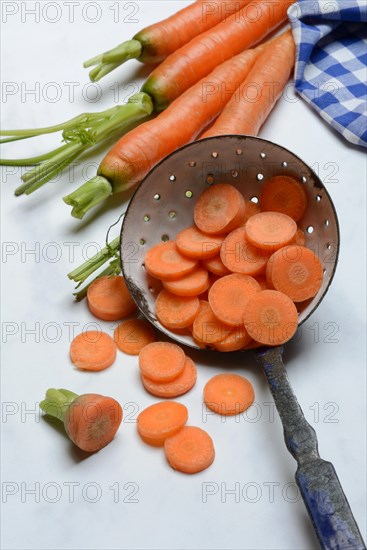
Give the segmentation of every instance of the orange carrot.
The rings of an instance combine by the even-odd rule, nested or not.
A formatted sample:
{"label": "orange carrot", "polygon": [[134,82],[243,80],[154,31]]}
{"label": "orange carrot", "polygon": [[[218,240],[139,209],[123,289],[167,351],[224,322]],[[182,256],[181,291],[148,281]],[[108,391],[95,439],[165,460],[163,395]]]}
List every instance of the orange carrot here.
{"label": "orange carrot", "polygon": [[272,290],[265,290],[257,293],[250,299],[246,305],[243,318],[245,327],[251,337],[258,342],[264,345],[274,346],[282,344],[290,340],[297,330],[298,322],[298,313],[294,304],[290,298],[284,294],[280,292]]}
{"label": "orange carrot", "polygon": [[300,228],[298,228],[296,233],[293,239],[290,244],[294,244],[300,246],[305,246],[306,241],[306,237],[304,231]]}
{"label": "orange carrot", "polygon": [[267,44],[244,81],[211,128],[202,135],[203,138],[219,135],[232,134],[240,134],[257,135],[262,125],[275,105],[288,81],[295,62],[295,46],[291,31],[289,31]]}
{"label": "orange carrot", "polygon": [[143,386],[148,392],[157,397],[164,398],[176,398],[188,392],[196,384],[197,374],[196,367],[192,359],[187,356],[185,358],[185,366],[183,371],[173,381],[166,383],[157,383],[142,375]]}
{"label": "orange carrot", "polygon": [[145,256],[145,267],[148,273],[154,277],[166,280],[172,280],[177,279],[186,275],[196,268],[198,262],[182,255],[177,248],[174,241],[165,241],[167,242],[160,243],[150,248]]}
{"label": "orange carrot", "polygon": [[193,323],[193,329],[192,334],[194,339],[202,344],[207,344],[209,345],[217,343],[223,340],[232,329],[232,328],[220,321],[214,314],[209,304],[209,307],[202,310],[196,317]]}
{"label": "orange carrot", "polygon": [[261,290],[264,290],[269,289],[269,288],[266,277],[265,275],[259,275],[255,277],[256,282],[257,281],[260,286]]}
{"label": "orange carrot", "polygon": [[234,186],[227,184],[215,184],[202,192],[195,205],[194,210],[194,220],[196,225],[202,232],[210,234],[215,234],[228,232],[240,226],[243,222],[245,214],[245,202],[242,195]]}
{"label": "orange carrot", "polygon": [[323,276],[323,268],[320,261],[314,252],[305,247],[295,245],[291,245],[283,248],[274,253],[271,259],[272,264],[271,273],[271,280],[275,289],[287,295],[295,302],[302,302],[315,296],[322,286]]}
{"label": "orange carrot", "polygon": [[93,315],[100,319],[107,321],[115,321],[120,320],[128,316],[136,310],[136,305],[131,297],[124,280],[122,276],[102,276],[91,283],[87,291],[87,300],[89,308]]}
{"label": "orange carrot", "polygon": [[260,291],[260,287],[255,279],[249,276],[240,274],[231,274],[220,279],[215,282],[210,289],[209,294],[209,302],[214,314],[222,323],[235,328],[239,328],[243,326],[243,313],[246,306],[251,297]]}
{"label": "orange carrot", "polygon": [[114,332],[114,340],[118,348],[125,353],[132,355],[139,355],[139,353],[144,346],[155,341],[155,334],[153,328],[147,321],[140,319],[130,319],[123,322],[117,326]]}
{"label": "orange carrot", "polygon": [[182,329],[189,326],[193,323],[200,306],[198,297],[182,296],[177,296],[164,289],[158,294],[155,305],[156,307],[156,315],[160,323],[169,330]]}
{"label": "orange carrot", "polygon": [[183,372],[185,365],[185,355],[183,351],[178,345],[167,342],[154,342],[145,346],[139,353],[139,365],[142,375],[156,382],[161,383],[169,382],[173,380]]}
{"label": "orange carrot", "polygon": [[40,408],[48,415],[58,419],[63,422],[67,434],[73,443],[86,452],[95,452],[100,450],[112,441],[122,421],[123,413],[121,406],[115,399],[97,394],[90,394],[78,395],[70,391],[63,389],[49,389],[46,393],[46,398],[40,404]]}
{"label": "orange carrot", "polygon": [[194,226],[191,226],[178,233],[175,239],[176,245],[179,251],[184,255],[190,258],[204,260],[211,258],[219,254],[221,245],[225,236],[226,235],[209,235],[204,233]]}
{"label": "orange carrot", "polygon": [[273,177],[264,183],[261,189],[260,196],[260,203],[263,211],[268,211],[279,212],[287,215],[297,221],[303,216],[307,207],[307,195],[303,185],[292,177],[282,175]]}
{"label": "orange carrot", "polygon": [[197,296],[202,293],[206,291],[209,287],[210,283],[208,272],[203,268],[199,267],[187,275],[176,280],[172,281],[163,281],[163,287],[167,290],[173,294],[180,296]]}
{"label": "orange carrot", "polygon": [[231,273],[229,269],[227,269],[220,258],[220,256],[219,255],[212,258],[211,259],[202,261],[202,266],[206,269],[211,273],[218,276],[222,276],[227,275]]}
{"label": "orange carrot", "polygon": [[254,202],[250,200],[251,201],[245,201],[245,211],[244,224],[247,222],[250,217],[261,212],[261,209],[259,204]]}
{"label": "orange carrot", "polygon": [[213,442],[210,436],[203,430],[197,427],[189,426],[185,426],[176,434],[165,441],[164,449],[167,460],[172,468],[184,473],[191,474],[197,473],[207,468],[213,463],[215,456],[215,452]]}
{"label": "orange carrot", "polygon": [[220,253],[220,257],[223,263],[231,272],[254,276],[264,272],[269,256],[268,252],[258,248],[247,240],[246,235],[246,228],[243,226],[230,233],[223,242]]}
{"label": "orange carrot", "polygon": [[244,327],[239,328],[231,331],[226,335],[224,339],[219,342],[213,344],[213,346],[217,351],[224,352],[230,352],[240,350],[249,344],[252,339],[251,338]]}
{"label": "orange carrot", "polygon": [[149,442],[155,446],[163,446],[166,439],[172,436],[180,430],[186,423],[188,419],[188,411],[185,405],[171,401],[167,401],[154,404],[145,409],[138,415],[137,422],[137,429],[139,434],[145,442]]}
{"label": "orange carrot", "polygon": [[297,230],[297,226],[294,220],[287,215],[275,212],[263,212],[251,217],[247,222],[245,226],[247,240],[259,248],[270,251],[276,250],[286,245],[291,242],[295,235]]}
{"label": "orange carrot", "polygon": [[97,371],[103,370],[110,366],[114,363],[116,356],[116,345],[112,338],[106,333],[99,331],[86,331],[76,336],[73,340],[70,347],[70,357],[72,362],[77,368],[82,370]]}
{"label": "orange carrot", "polygon": [[254,392],[252,384],[245,378],[236,374],[219,374],[210,379],[206,384],[204,388],[204,402],[208,408],[221,415],[235,415],[241,413],[251,406],[254,401]]}

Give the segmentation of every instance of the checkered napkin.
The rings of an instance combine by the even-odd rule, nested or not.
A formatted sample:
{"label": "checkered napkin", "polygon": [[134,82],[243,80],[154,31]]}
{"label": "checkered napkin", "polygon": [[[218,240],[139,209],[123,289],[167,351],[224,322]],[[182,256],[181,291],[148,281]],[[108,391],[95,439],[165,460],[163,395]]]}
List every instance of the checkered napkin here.
{"label": "checkered napkin", "polygon": [[367,146],[367,0],[299,0],[287,10],[297,48],[297,54],[295,73],[295,86],[298,92],[323,118],[349,141],[360,146]]}

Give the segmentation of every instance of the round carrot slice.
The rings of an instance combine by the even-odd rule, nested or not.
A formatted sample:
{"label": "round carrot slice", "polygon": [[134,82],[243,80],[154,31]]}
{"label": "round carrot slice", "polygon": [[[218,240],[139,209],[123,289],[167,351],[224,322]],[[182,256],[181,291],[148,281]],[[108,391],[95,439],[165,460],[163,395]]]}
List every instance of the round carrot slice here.
{"label": "round carrot slice", "polygon": [[91,283],[87,291],[87,300],[89,308],[92,314],[98,318],[107,321],[116,321],[124,318],[132,314],[136,309],[136,305],[130,295],[122,276],[102,276]]}
{"label": "round carrot slice", "polygon": [[244,327],[237,329],[232,331],[228,333],[224,339],[217,343],[214,343],[213,346],[217,351],[226,352],[230,352],[239,350],[245,347],[252,340]]}
{"label": "round carrot slice", "polygon": [[70,347],[70,357],[73,364],[79,369],[93,371],[99,371],[105,369],[114,363],[116,356],[116,345],[112,338],[106,333],[99,331],[86,331],[76,336],[73,340]]}
{"label": "round carrot slice", "polygon": [[298,315],[296,307],[290,298],[283,293],[273,290],[265,290],[257,293],[250,299],[246,306],[244,313],[244,324],[246,329],[251,337],[258,342],[264,345],[274,346],[282,344],[290,340],[297,330],[298,322]]}
{"label": "round carrot slice", "polygon": [[243,316],[244,310],[249,300],[253,295],[261,290],[259,285],[255,279],[249,276],[240,274],[232,274],[217,280],[212,286],[209,291],[209,303],[215,316],[223,323],[232,327],[238,328],[243,326]]}
{"label": "round carrot slice", "polygon": [[202,263],[203,266],[206,270],[215,275],[222,276],[227,275],[231,273],[229,269],[225,266],[220,258],[220,254],[208,260],[204,260]]}
{"label": "round carrot slice", "polygon": [[200,343],[209,344],[213,344],[219,342],[225,338],[229,331],[231,331],[231,327],[221,322],[214,314],[209,304],[209,308],[207,308],[198,314],[194,321],[192,334],[194,339]]}
{"label": "round carrot slice", "polygon": [[274,290],[274,286],[272,281],[272,277],[273,259],[273,254],[269,259],[269,260],[266,267],[266,280],[268,288],[269,289]]}
{"label": "round carrot slice", "polygon": [[204,388],[204,401],[207,407],[219,414],[224,415],[236,415],[246,410],[254,402],[254,392],[252,384],[245,378],[236,374],[219,374],[210,379],[206,384]]}
{"label": "round carrot slice", "polygon": [[314,252],[305,247],[294,245],[290,245],[279,250],[273,254],[272,259],[271,278],[274,288],[290,297],[295,302],[302,302],[315,296],[321,287],[323,279],[323,268],[320,261]]}
{"label": "round carrot slice", "polygon": [[245,201],[245,215],[243,223],[245,224],[248,220],[252,216],[261,212],[261,209],[259,204],[252,201]]}
{"label": "round carrot slice", "polygon": [[163,289],[158,295],[155,303],[156,309],[156,314],[158,319],[162,325],[171,330],[186,328],[192,324],[199,310],[200,305],[197,297],[178,296],[171,293],[167,290]]}
{"label": "round carrot slice", "polygon": [[183,256],[178,250],[174,241],[167,241],[157,244],[148,250],[145,256],[145,268],[150,275],[159,279],[166,280],[173,280],[184,276],[197,267],[197,261]]}
{"label": "round carrot slice", "polygon": [[142,348],[146,345],[155,341],[155,334],[153,328],[147,321],[140,319],[131,319],[124,321],[117,326],[114,332],[114,340],[117,346],[121,351],[130,355],[138,355]]}
{"label": "round carrot slice", "polygon": [[164,446],[166,458],[172,468],[184,473],[191,474],[197,473],[206,469],[213,463],[215,456],[215,452],[213,442],[207,432],[197,427],[189,426],[185,426],[176,434],[166,440]]}
{"label": "round carrot slice", "polygon": [[262,212],[251,217],[247,222],[245,226],[247,240],[259,248],[266,250],[273,251],[278,249],[290,243],[296,234],[297,226],[294,220],[290,217],[284,214],[276,212]]}
{"label": "round carrot slice", "polygon": [[213,257],[219,253],[221,245],[225,235],[209,235],[204,233],[194,226],[191,226],[178,233],[175,240],[178,250],[184,255],[190,258],[201,260]]}
{"label": "round carrot slice", "polygon": [[142,380],[144,388],[153,395],[160,398],[176,398],[188,392],[195,385],[197,377],[197,372],[196,367],[192,359],[186,356],[185,361],[185,366],[183,372],[176,378],[172,381],[167,383],[157,383],[142,375]]}
{"label": "round carrot slice", "polygon": [[181,278],[173,281],[163,281],[163,287],[167,290],[173,294],[180,296],[196,296],[206,291],[210,284],[209,275],[207,271],[203,268],[200,267]]}
{"label": "round carrot slice", "polygon": [[153,381],[162,383],[172,381],[183,372],[185,364],[185,355],[183,351],[178,345],[167,342],[154,342],[145,346],[139,353],[139,366],[142,374]]}
{"label": "round carrot slice", "polygon": [[164,401],[150,406],[145,409],[138,415],[137,422],[138,433],[143,437],[145,441],[152,441],[158,446],[163,446],[166,439],[172,436],[180,430],[186,423],[188,419],[188,411],[185,405],[171,401]]}
{"label": "round carrot slice", "polygon": [[262,211],[278,212],[288,215],[297,222],[302,217],[307,207],[307,194],[302,184],[293,178],[281,175],[273,177],[264,183],[261,189],[260,198],[260,203]]}
{"label": "round carrot slice", "polygon": [[203,191],[195,205],[194,212],[194,220],[197,227],[203,232],[209,234],[215,234],[224,233],[236,228],[242,223],[245,215],[245,202],[243,197],[239,191],[233,186],[228,184],[215,184]]}
{"label": "round carrot slice", "polygon": [[260,274],[265,270],[266,264],[269,258],[269,252],[268,252],[257,247],[248,241],[246,237],[246,231],[245,227],[241,227],[228,234],[222,245],[220,255],[221,260],[227,269],[234,273],[240,273],[253,276]]}
{"label": "round carrot slice", "polygon": [[264,290],[269,289],[269,288],[266,277],[265,275],[259,275],[255,277],[256,282],[257,281],[260,286],[261,290]]}

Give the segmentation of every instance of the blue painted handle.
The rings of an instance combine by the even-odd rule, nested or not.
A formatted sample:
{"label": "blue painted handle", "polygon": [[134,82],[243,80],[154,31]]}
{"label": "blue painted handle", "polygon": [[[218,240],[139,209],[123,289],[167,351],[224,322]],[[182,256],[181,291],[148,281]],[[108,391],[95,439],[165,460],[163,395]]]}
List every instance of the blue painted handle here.
{"label": "blue painted handle", "polygon": [[322,549],[327,550],[367,550],[364,542],[334,468],[332,464],[321,459],[318,452],[318,444],[315,430],[309,425],[304,416],[302,410],[290,385],[282,359],[282,347],[268,349],[257,354],[257,360],[263,367],[279,414],[283,424],[285,443],[299,465],[295,477]]}

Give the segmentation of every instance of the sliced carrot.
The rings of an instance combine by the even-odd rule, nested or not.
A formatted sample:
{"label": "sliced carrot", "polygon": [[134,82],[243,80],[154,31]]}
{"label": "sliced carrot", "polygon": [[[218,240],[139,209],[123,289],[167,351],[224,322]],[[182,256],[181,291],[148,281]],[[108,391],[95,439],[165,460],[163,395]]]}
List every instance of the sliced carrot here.
{"label": "sliced carrot", "polygon": [[290,244],[294,244],[300,246],[305,246],[306,242],[306,237],[304,232],[302,229],[298,228],[296,233],[293,239]]}
{"label": "sliced carrot", "polygon": [[304,214],[307,207],[307,195],[303,185],[292,177],[280,175],[272,178],[265,182],[262,186],[260,194],[260,203],[262,211],[283,213],[289,216],[297,222]]}
{"label": "sliced carrot", "polygon": [[264,290],[269,289],[269,288],[266,277],[265,275],[259,275],[255,277],[256,280],[260,286],[261,290]]}
{"label": "sliced carrot", "polygon": [[177,248],[174,241],[167,241],[157,244],[148,250],[145,256],[145,267],[148,273],[154,277],[164,280],[173,280],[182,277],[197,267],[197,261],[188,258],[182,255]]}
{"label": "sliced carrot", "polygon": [[247,239],[256,246],[264,250],[273,251],[278,249],[286,245],[291,242],[295,235],[297,230],[297,226],[294,220],[285,214],[274,212],[262,212],[251,217],[245,225]]}
{"label": "sliced carrot", "polygon": [[137,421],[137,429],[139,434],[146,441],[152,442],[157,446],[163,446],[166,439],[172,436],[180,430],[186,423],[188,419],[188,411],[185,405],[172,401],[164,401],[152,405],[143,410],[138,416]]}
{"label": "sliced carrot", "polygon": [[201,312],[195,319],[193,325],[193,330],[192,335],[195,340],[203,344],[214,344],[223,340],[232,329],[232,328],[220,321],[214,314],[210,305],[209,308]]}
{"label": "sliced carrot", "polygon": [[156,315],[160,323],[165,327],[171,330],[186,328],[192,324],[199,310],[200,305],[198,297],[180,296],[175,295],[164,289],[158,294],[156,301]]}
{"label": "sliced carrot", "polygon": [[190,258],[202,260],[210,258],[219,254],[220,248],[225,236],[226,235],[209,235],[204,233],[194,226],[191,226],[178,233],[175,240],[178,250],[184,255]]}
{"label": "sliced carrot", "polygon": [[238,328],[243,326],[243,316],[244,310],[250,298],[255,294],[260,291],[260,287],[256,280],[250,276],[239,274],[232,274],[217,280],[210,289],[209,294],[209,303],[215,316],[223,323],[232,327]]}
{"label": "sliced carrot", "polygon": [[184,473],[191,474],[197,473],[206,469],[213,463],[215,456],[215,452],[213,442],[207,432],[197,427],[189,426],[185,426],[176,434],[166,440],[164,446],[166,458],[172,468]]}
{"label": "sliced carrot", "polygon": [[272,257],[272,261],[271,278],[274,288],[290,297],[295,302],[302,302],[315,296],[321,287],[323,279],[323,268],[320,261],[314,252],[305,247],[295,245],[291,245],[278,250]]}
{"label": "sliced carrot", "polygon": [[121,351],[130,355],[139,355],[139,353],[144,346],[156,340],[153,328],[147,321],[140,319],[130,319],[125,321],[124,321],[117,326],[114,332],[114,340],[117,346]]}
{"label": "sliced carrot", "polygon": [[78,368],[83,370],[96,371],[103,370],[110,366],[114,363],[116,356],[116,345],[112,338],[106,333],[99,331],[86,331],[76,336],[73,340],[70,347],[70,357],[73,364]]}
{"label": "sliced carrot", "polygon": [[261,209],[259,204],[254,202],[250,200],[251,201],[245,201],[245,213],[244,224],[247,222],[250,217],[261,212]]}
{"label": "sliced carrot", "polygon": [[206,269],[211,273],[219,276],[223,276],[231,273],[229,269],[225,266],[220,258],[220,254],[210,259],[202,261],[202,266]]}
{"label": "sliced carrot", "polygon": [[264,345],[274,346],[282,344],[290,340],[297,330],[298,322],[298,315],[296,307],[290,298],[283,293],[273,290],[265,290],[257,293],[248,301],[244,313],[244,324],[250,336],[258,342]]}
{"label": "sliced carrot", "polygon": [[274,290],[274,286],[272,281],[272,277],[273,259],[273,254],[269,259],[269,260],[266,267],[266,280],[268,288],[269,289]]}
{"label": "sliced carrot", "polygon": [[251,338],[244,327],[242,327],[228,333],[224,339],[217,343],[213,344],[213,347],[218,351],[225,352],[229,352],[236,351],[242,349],[249,344],[252,339]]}
{"label": "sliced carrot", "polygon": [[102,276],[92,282],[87,291],[87,300],[90,311],[98,318],[107,321],[115,321],[120,320],[130,315],[136,310],[136,305],[130,295],[122,276]]}
{"label": "sliced carrot", "polygon": [[254,392],[252,384],[245,378],[236,374],[219,374],[210,379],[206,384],[204,388],[204,402],[208,408],[219,414],[227,416],[239,414],[251,406],[254,401]]}
{"label": "sliced carrot", "polygon": [[227,184],[215,184],[203,191],[195,205],[194,210],[194,220],[197,227],[204,233],[213,234],[225,233],[234,229],[243,223],[245,212],[245,202],[243,196],[234,186]]}
{"label": "sliced carrot", "polygon": [[253,244],[249,242],[246,236],[246,227],[242,226],[228,234],[223,243],[221,248],[220,257],[223,263],[231,272],[254,276],[259,274],[265,271],[266,265],[269,258],[269,252],[263,250],[257,247]]}
{"label": "sliced carrot", "polygon": [[262,346],[264,345],[259,343],[254,340],[252,340],[242,349],[245,350],[249,350],[256,349]]}
{"label": "sliced carrot", "polygon": [[204,268],[200,267],[186,275],[180,278],[173,281],[163,281],[163,287],[167,290],[173,294],[180,296],[196,296],[204,292],[209,288],[210,282],[208,272]]}
{"label": "sliced carrot", "polygon": [[172,381],[183,372],[185,365],[185,355],[183,351],[178,345],[168,342],[154,342],[145,346],[139,353],[139,365],[142,375],[156,382],[163,383]]}
{"label": "sliced carrot", "polygon": [[196,384],[197,374],[196,367],[192,359],[187,356],[185,358],[185,366],[183,372],[172,381],[167,383],[157,383],[142,375],[143,386],[148,392],[157,397],[164,398],[176,398],[188,392]]}

